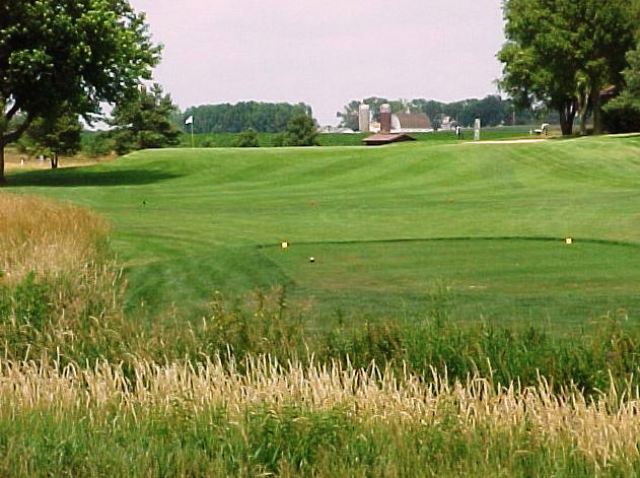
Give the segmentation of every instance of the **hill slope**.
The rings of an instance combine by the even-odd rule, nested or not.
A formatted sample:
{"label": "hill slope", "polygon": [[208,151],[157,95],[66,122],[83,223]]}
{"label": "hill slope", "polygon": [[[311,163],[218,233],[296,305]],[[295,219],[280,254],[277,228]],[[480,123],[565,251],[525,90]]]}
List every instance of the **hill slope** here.
{"label": "hill slope", "polygon": [[[482,315],[506,320],[539,319],[579,323],[592,316],[623,308],[638,316],[640,300],[635,298],[640,277],[640,138],[607,137],[531,144],[406,144],[376,149],[361,148],[159,150],[139,152],[112,163],[86,168],[16,174],[11,177],[12,189],[90,205],[114,223],[113,245],[128,269],[131,303],[147,302],[156,307],[176,306],[192,312],[218,290],[240,293],[287,283],[293,301],[309,303],[319,313],[347,312],[415,315],[444,294],[453,316],[472,320]],[[293,244],[288,252],[281,251],[278,244],[285,239]],[[575,236],[575,246],[564,246],[562,237]]]}

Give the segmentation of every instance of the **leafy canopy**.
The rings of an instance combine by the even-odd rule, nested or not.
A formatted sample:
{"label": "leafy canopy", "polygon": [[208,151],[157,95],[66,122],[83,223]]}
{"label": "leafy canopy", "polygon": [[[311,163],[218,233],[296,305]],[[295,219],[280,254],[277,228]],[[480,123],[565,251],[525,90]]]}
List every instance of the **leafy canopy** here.
{"label": "leafy canopy", "polygon": [[623,71],[623,75],[625,82],[625,88],[620,95],[605,106],[605,121],[607,128],[610,132],[616,133],[640,131],[640,40],[635,49],[630,51],[627,55],[628,67]]}
{"label": "leafy canopy", "polygon": [[116,105],[112,113],[111,125],[116,126],[113,135],[116,154],[126,154],[134,150],[153,148],[161,148],[166,146],[177,145],[179,141],[180,132],[171,119],[177,108],[172,102],[170,95],[164,94],[160,85],[154,84],[150,90],[142,86],[134,97]]}
{"label": "leafy canopy", "polygon": [[[143,14],[135,13],[127,0],[3,0],[0,4],[0,107],[2,111],[0,122],[0,150],[9,142],[16,141],[37,117],[55,117],[65,105],[88,120],[92,114],[100,113],[100,102],[119,103],[136,87],[141,78],[149,78],[153,67],[159,60],[160,48],[153,45]],[[0,154],[0,179],[3,175],[2,157]],[[14,121],[17,116],[22,120]]]}
{"label": "leafy canopy", "polygon": [[608,84],[619,84],[621,80],[620,74],[625,64],[625,54],[632,45],[634,24],[628,12],[633,0],[619,0],[615,2],[603,2],[599,0],[505,0],[504,5],[506,43],[497,55],[504,64],[501,86],[519,104],[543,103],[559,112],[563,134],[571,134],[574,119],[580,108],[584,114],[590,108],[599,113],[599,91]]}

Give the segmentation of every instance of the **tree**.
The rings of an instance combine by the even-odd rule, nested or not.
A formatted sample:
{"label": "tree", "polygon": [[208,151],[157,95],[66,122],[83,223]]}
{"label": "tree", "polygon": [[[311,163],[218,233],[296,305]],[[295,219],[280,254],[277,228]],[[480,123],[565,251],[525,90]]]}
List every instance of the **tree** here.
{"label": "tree", "polygon": [[627,11],[633,0],[621,0],[614,2],[603,2],[599,0],[505,0],[504,6],[506,43],[497,55],[504,64],[501,86],[513,99],[520,106],[541,102],[559,112],[562,132],[565,136],[571,134],[576,113],[581,112],[582,129],[585,128],[587,113],[592,109],[594,116],[594,127],[597,132],[600,128],[600,91],[604,85],[621,83],[620,71],[624,68],[624,56],[632,44],[634,26]]}
{"label": "tree", "polygon": [[160,85],[154,84],[150,90],[142,86],[134,97],[116,105],[112,113],[112,119],[108,122],[117,128],[112,133],[116,153],[120,155],[126,154],[134,150],[158,148],[179,144],[179,137],[181,133],[172,121],[172,115],[176,110],[169,94],[164,95]]}
{"label": "tree", "polygon": [[625,88],[619,96],[611,101],[604,107],[605,117],[605,121],[607,128],[610,132],[623,132],[640,131],[640,40],[635,49],[627,53],[628,67],[624,70],[623,75],[625,82]]}
{"label": "tree", "polygon": [[299,103],[294,105],[286,103],[262,103],[252,101],[248,102],[240,102],[233,105],[229,104],[207,105],[188,108],[182,116],[180,123],[184,125],[184,120],[190,116],[194,117],[194,133],[228,132],[237,133],[251,128],[258,132],[281,132],[285,131],[289,120],[294,116],[301,114],[312,115],[311,107],[303,103]]}
{"label": "tree", "polygon": [[359,115],[360,101],[353,100],[344,106],[342,111],[336,113],[336,117],[340,119],[339,126],[343,128],[348,128],[355,131],[359,129]]}
{"label": "tree", "polygon": [[[144,15],[134,12],[127,0],[7,0],[0,2],[0,106],[2,113],[0,120],[0,182],[4,182],[4,149],[7,144],[18,140],[37,118],[50,118],[56,115],[64,106],[90,120],[93,114],[100,113],[100,102],[116,103],[135,90],[141,78],[149,78],[153,67],[159,60],[160,48],[152,44]],[[17,116],[23,120],[16,122]]]}
{"label": "tree", "polygon": [[297,115],[290,120],[288,124],[287,129],[283,136],[282,143],[285,146],[313,146],[318,144],[317,139],[318,134],[316,122],[309,115]]}
{"label": "tree", "polygon": [[77,153],[81,148],[81,135],[82,127],[77,115],[71,111],[67,110],[52,117],[44,118],[38,118],[33,121],[23,137],[23,148],[33,155],[42,155],[50,159],[52,169],[57,169],[60,155],[72,155]]}
{"label": "tree", "polygon": [[108,131],[98,131],[94,132],[86,132],[81,136],[82,144],[82,151],[90,157],[101,157],[110,155],[115,150],[115,146],[113,139]]}
{"label": "tree", "polygon": [[240,133],[236,139],[235,146],[240,147],[259,147],[259,139],[256,131],[252,129],[248,129]]}

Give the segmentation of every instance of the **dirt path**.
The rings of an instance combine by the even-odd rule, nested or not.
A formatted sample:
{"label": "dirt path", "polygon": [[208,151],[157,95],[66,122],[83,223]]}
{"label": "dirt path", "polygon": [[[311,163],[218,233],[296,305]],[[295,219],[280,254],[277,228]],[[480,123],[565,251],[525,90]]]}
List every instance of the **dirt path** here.
{"label": "dirt path", "polygon": [[501,140],[479,141],[475,141],[471,144],[521,144],[538,143],[548,141],[548,139],[521,139],[517,140]]}

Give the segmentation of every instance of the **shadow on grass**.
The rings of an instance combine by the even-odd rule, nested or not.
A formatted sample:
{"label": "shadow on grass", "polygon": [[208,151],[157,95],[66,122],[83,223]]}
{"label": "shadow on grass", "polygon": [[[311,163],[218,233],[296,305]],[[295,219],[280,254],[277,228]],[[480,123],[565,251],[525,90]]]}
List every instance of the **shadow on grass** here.
{"label": "shadow on grass", "polygon": [[81,167],[77,168],[66,168],[55,170],[42,170],[19,173],[9,175],[5,187],[25,187],[36,186],[59,187],[104,186],[139,185],[146,185],[179,177],[179,175],[157,170],[141,169],[101,170],[93,170],[89,168]]}

